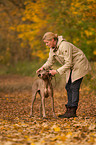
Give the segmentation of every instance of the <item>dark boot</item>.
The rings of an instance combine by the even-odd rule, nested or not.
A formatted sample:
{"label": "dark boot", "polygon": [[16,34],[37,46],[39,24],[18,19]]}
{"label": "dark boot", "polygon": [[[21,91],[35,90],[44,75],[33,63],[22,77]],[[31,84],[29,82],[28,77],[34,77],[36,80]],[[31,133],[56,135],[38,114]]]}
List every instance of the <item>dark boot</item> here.
{"label": "dark boot", "polygon": [[60,115],[57,117],[63,118],[67,118],[76,117],[76,113],[77,107],[75,106],[73,107],[66,107],[67,109],[65,113],[66,114]]}
{"label": "dark boot", "polygon": [[64,118],[65,115],[66,117],[67,113],[68,115],[69,109],[65,104],[66,108],[66,112],[63,114],[58,116],[58,117],[63,118]]}

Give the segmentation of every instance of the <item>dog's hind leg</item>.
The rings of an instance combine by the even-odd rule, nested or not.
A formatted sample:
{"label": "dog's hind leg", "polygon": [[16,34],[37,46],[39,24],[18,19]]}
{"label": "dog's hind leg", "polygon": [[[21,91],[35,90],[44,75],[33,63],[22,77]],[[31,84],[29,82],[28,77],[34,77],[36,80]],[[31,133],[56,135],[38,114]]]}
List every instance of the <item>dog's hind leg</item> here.
{"label": "dog's hind leg", "polygon": [[33,115],[33,106],[36,98],[37,92],[33,92],[35,93],[32,93],[32,103],[31,108],[30,117],[34,116]]}
{"label": "dog's hind leg", "polygon": [[40,105],[40,119],[42,116],[42,98],[40,93],[41,102]]}

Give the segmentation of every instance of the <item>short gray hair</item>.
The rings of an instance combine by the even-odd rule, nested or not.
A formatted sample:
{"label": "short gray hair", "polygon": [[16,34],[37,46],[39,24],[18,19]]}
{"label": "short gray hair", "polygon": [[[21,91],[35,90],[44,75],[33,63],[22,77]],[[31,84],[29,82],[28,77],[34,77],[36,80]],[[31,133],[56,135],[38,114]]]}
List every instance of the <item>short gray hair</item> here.
{"label": "short gray hair", "polygon": [[49,41],[53,39],[56,40],[58,39],[58,35],[51,32],[46,32],[43,37],[43,40],[48,40]]}

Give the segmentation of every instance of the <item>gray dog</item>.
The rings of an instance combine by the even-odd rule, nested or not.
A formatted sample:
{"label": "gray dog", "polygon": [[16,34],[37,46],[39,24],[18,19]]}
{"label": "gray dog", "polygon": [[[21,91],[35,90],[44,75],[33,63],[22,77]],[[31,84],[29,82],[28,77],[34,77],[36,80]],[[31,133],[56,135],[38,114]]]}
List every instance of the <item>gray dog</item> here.
{"label": "gray dog", "polygon": [[36,94],[39,93],[41,97],[40,113],[40,117],[42,117],[42,108],[43,110],[43,118],[46,118],[45,109],[45,98],[48,98],[50,94],[51,98],[52,108],[53,113],[53,117],[56,118],[55,112],[54,109],[54,102],[53,93],[53,89],[51,81],[52,80],[52,76],[53,75],[49,74],[49,71],[43,70],[44,71],[40,71],[38,74],[39,79],[38,79],[33,83],[32,88],[32,103],[30,117],[34,116],[33,115],[33,106],[36,98]]}

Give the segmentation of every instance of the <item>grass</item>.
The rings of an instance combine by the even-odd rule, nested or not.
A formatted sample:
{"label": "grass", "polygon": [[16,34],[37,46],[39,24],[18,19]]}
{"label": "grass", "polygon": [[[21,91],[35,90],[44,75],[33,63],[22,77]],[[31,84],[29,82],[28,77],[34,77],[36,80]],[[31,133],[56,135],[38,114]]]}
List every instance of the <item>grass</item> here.
{"label": "grass", "polygon": [[0,71],[0,75],[11,74],[18,74],[24,76],[32,76],[32,77],[36,74],[36,70],[40,67],[42,66],[43,62],[42,63],[40,62],[35,61],[34,63],[34,61],[30,62],[29,61],[25,61],[23,62],[18,62],[17,64],[13,65],[5,65],[7,66],[3,65],[2,64]]}
{"label": "grass", "polygon": [[[18,64],[12,65],[4,65],[0,66],[0,76],[10,74],[12,75],[13,74],[24,76],[28,76],[35,77],[36,75],[36,70],[41,67],[44,63],[43,61],[41,62],[35,61],[27,62],[29,61],[25,61],[21,62],[16,63]],[[96,93],[96,62],[91,62],[91,66],[92,68],[91,73],[85,76],[83,80],[83,84],[82,87],[85,87],[86,86],[90,88],[92,92],[94,90]],[[59,76],[61,75],[56,75],[56,82],[58,85],[60,81],[60,85],[59,88],[62,89],[60,88],[64,87],[65,79],[65,75]],[[59,67],[61,66],[59,64],[55,64],[54,69],[58,68]],[[55,84],[55,81],[54,82]]]}

